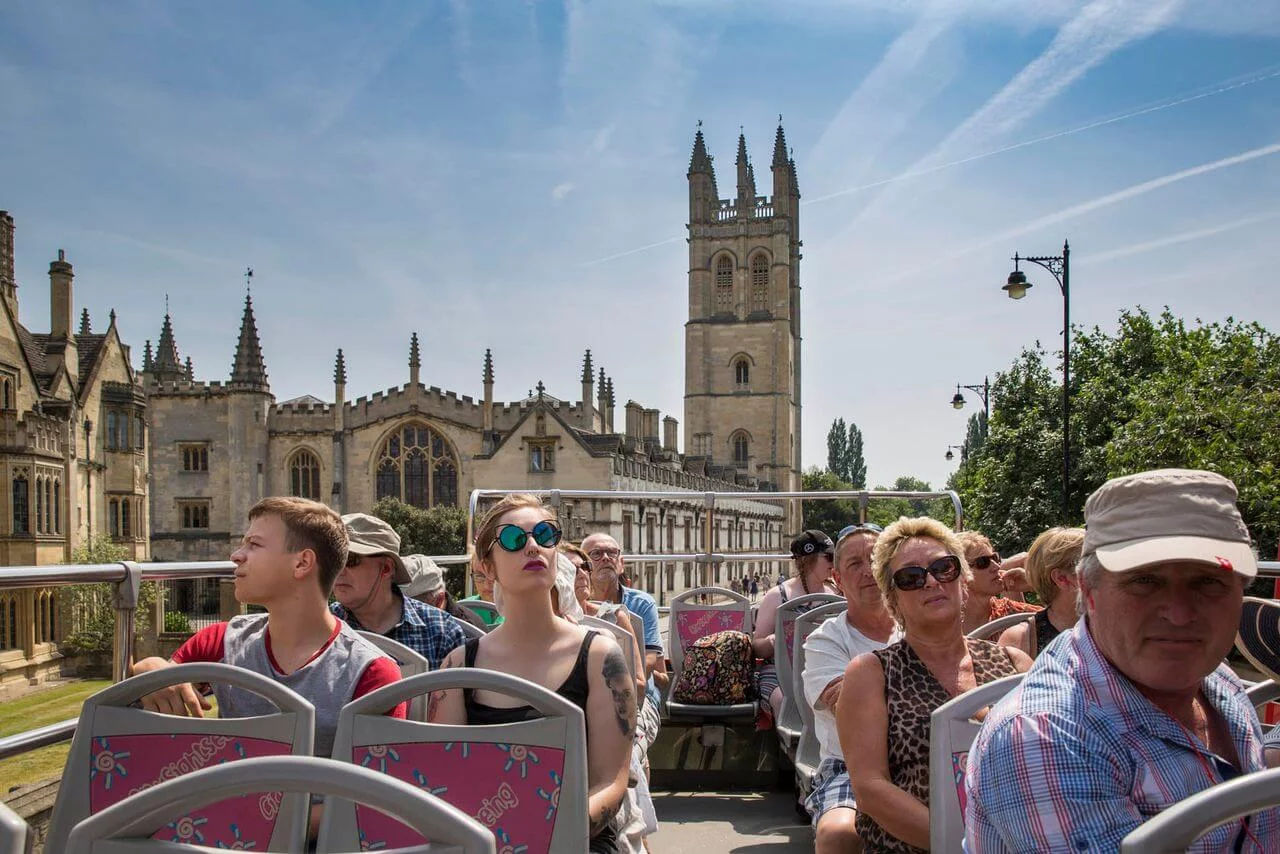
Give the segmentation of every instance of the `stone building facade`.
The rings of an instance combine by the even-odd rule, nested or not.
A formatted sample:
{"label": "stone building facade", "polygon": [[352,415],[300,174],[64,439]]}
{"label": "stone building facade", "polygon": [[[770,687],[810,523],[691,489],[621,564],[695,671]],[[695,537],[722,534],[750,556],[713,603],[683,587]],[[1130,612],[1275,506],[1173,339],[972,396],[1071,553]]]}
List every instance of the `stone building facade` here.
{"label": "stone building facade", "polygon": [[[570,538],[601,530],[611,532],[628,552],[686,553],[707,548],[701,493],[709,491],[761,491],[761,499],[718,505],[711,548],[723,551],[779,550],[798,527],[798,506],[767,501],[767,491],[799,489],[799,412],[798,188],[780,126],[774,152],[774,197],[757,197],[743,138],[739,142],[739,198],[721,202],[701,131],[696,135],[690,172],[690,261],[685,394],[686,452],[679,453],[677,419],[629,400],[616,423],[614,380],[585,353],[578,400],[556,398],[539,382],[522,401],[493,400],[495,361],[490,350],[483,355],[481,396],[474,398],[422,384],[418,336],[410,338],[407,382],[351,401],[346,388],[346,358],[359,355],[336,352],[331,394],[277,402],[271,393],[251,298],[246,298],[229,381],[202,381],[178,353],[172,318],[166,315],[155,352],[147,342],[143,370],[153,435],[151,512],[153,552],[158,559],[214,559],[226,556],[242,534],[249,506],[265,495],[292,494],[323,500],[341,512],[367,511],[380,497],[393,496],[416,506],[464,505],[472,488],[689,491],[690,501],[567,500],[560,513]],[[692,564],[650,564],[638,567],[639,584],[665,600],[673,592],[758,569],[741,563],[699,577]]]}
{"label": "stone building facade", "polygon": [[689,207],[688,240],[689,253],[685,407],[686,451],[728,462],[751,483],[757,481],[779,491],[799,491],[801,482],[801,371],[799,193],[795,164],[788,152],[783,128],[779,123],[771,162],[773,196],[758,195],[744,135],[739,137],[736,164],[737,189],[734,198],[720,199],[715,171],[700,128],[696,134],[688,175]]}
{"label": "stone building facade", "polygon": [[[18,288],[14,270],[15,222],[7,212],[0,211],[0,479],[0,565],[13,566],[65,563],[90,537],[109,536],[134,559],[148,559],[149,500],[148,413],[143,385],[131,366],[129,349],[119,338],[114,311],[105,332],[93,333],[87,309],[80,316],[78,329],[74,322],[73,268],[61,250],[49,266],[50,332],[32,332],[20,322]],[[45,588],[0,592],[0,683],[16,680],[37,681],[57,671],[56,639],[62,635],[56,591]]]}

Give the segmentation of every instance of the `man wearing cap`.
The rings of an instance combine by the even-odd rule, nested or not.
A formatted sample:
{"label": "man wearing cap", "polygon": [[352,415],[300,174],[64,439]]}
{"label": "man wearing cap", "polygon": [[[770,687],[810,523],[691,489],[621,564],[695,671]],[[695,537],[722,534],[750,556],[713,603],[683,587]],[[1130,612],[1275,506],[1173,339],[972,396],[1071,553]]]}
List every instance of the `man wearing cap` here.
{"label": "man wearing cap", "polygon": [[353,513],[342,517],[349,539],[348,555],[345,567],[338,575],[332,591],[337,602],[330,605],[331,612],[355,629],[384,635],[409,647],[427,658],[432,670],[436,670],[450,651],[466,642],[464,632],[449,615],[439,609],[403,595],[399,586],[412,582],[407,567],[399,555],[400,537],[388,523],[369,514]]}
{"label": "man wearing cap", "polygon": [[441,610],[458,620],[472,625],[486,632],[487,628],[477,615],[459,606],[446,587],[443,570],[430,558],[424,555],[415,554],[402,557],[411,579],[410,583],[401,586],[401,593],[407,598],[411,598]]}
{"label": "man wearing cap", "polygon": [[[1257,564],[1231,481],[1207,471],[1167,469],[1111,479],[1090,496],[1085,507],[1086,536],[1078,568],[1082,619],[1038,657],[1020,686],[993,707],[968,755],[966,841],[970,854],[1034,851],[1115,851],[1125,836],[1150,816],[1212,785],[1265,768],[1260,723],[1241,683],[1223,662],[1238,629],[1244,585],[1257,574]],[[1280,850],[1280,810],[1268,809],[1210,830],[1190,850],[1199,852]]]}
{"label": "man wearing cap", "polygon": [[[792,567],[791,578],[784,578],[766,592],[758,608],[753,639],[753,648],[757,657],[768,662],[758,670],[761,710],[773,716],[776,722],[784,700],[775,665],[775,635],[777,610],[783,603],[800,596],[818,593],[834,594],[835,590],[831,586],[835,547],[829,536],[820,530],[812,529],[803,532],[791,542]],[[800,613],[811,609],[805,607]]]}

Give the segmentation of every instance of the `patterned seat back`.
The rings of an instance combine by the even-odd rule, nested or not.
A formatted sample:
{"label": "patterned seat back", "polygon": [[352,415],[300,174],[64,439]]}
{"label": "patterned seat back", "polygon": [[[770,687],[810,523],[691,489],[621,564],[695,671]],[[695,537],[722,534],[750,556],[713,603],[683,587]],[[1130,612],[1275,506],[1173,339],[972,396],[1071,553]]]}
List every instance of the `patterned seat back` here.
{"label": "patterned seat back", "polygon": [[[700,587],[683,592],[672,599],[670,605],[670,636],[672,671],[672,685],[677,681],[683,666],[684,653],[687,647],[700,638],[724,631],[739,631],[752,634],[751,604],[748,598],[728,589],[716,587]],[[709,599],[716,597],[730,600],[711,604],[700,603],[696,600],[704,594]]]}
{"label": "patterned seat back", "polygon": [[[198,663],[177,665],[126,679],[99,692],[84,701],[50,822],[45,850],[62,851],[73,825],[159,783],[208,767],[253,757],[312,754],[315,716],[312,705],[293,691],[259,674],[226,664]],[[157,828],[155,838],[206,845],[269,851],[288,851],[286,827],[294,811],[307,811],[306,796],[282,797],[281,792],[256,790],[202,806],[199,811]],[[130,707],[142,697],[164,687],[187,682],[226,684],[253,692],[273,702],[280,711],[271,715],[234,719],[177,717]]]}
{"label": "patterned seat back", "polygon": [[775,648],[774,659],[778,677],[784,700],[780,717],[777,726],[780,734],[798,732],[802,725],[798,704],[803,701],[802,692],[797,693],[795,687],[795,672],[793,666],[795,643],[796,621],[798,616],[820,606],[834,602],[843,603],[844,597],[827,593],[816,593],[805,595],[789,600],[778,607],[775,618]]}
{"label": "patterned seat back", "polygon": [[[477,668],[457,668],[436,671],[397,682],[356,700],[342,709],[335,738],[334,758],[385,773],[416,786],[471,815],[492,832],[499,852],[537,854],[586,850],[588,837],[586,748],[584,715],[578,707],[543,687],[516,677]],[[411,697],[439,690],[460,688],[493,691],[527,704],[544,716],[538,719],[498,725],[446,725],[391,719],[383,714],[388,708]],[[371,809],[332,799],[325,808],[331,815],[335,843],[387,849],[422,844],[423,837]]]}
{"label": "patterned seat back", "polygon": [[[367,631],[358,631],[359,635],[373,644],[399,664],[402,679],[430,671],[430,663],[424,656],[406,645],[384,635]],[[409,705],[408,716],[411,720],[426,721],[426,702],[424,697],[417,697]]]}
{"label": "patterned seat back", "polygon": [[[185,822],[185,817],[202,813],[211,801],[225,800],[252,787],[264,787],[290,793],[287,797],[304,799],[308,793],[354,799],[438,842],[432,846],[418,849],[419,854],[496,854],[492,835],[470,817],[415,787],[364,768],[315,757],[289,756],[251,758],[231,766],[213,766],[158,784],[76,824],[60,854],[114,854],[122,852],[145,854],[174,854],[196,850],[191,845],[167,840],[160,831],[172,821]],[[301,851],[307,850],[308,813],[299,810],[285,825],[288,832],[287,847],[280,850]],[[360,846],[336,846],[327,821],[322,821],[315,851],[324,854],[365,850]],[[256,850],[252,842],[245,842],[243,849]],[[241,848],[220,842],[218,848]]]}
{"label": "patterned seat back", "polygon": [[[938,707],[931,716],[930,735],[930,801],[929,805],[931,850],[940,854],[960,854],[964,839],[965,779],[969,749],[982,724],[972,719],[974,715],[993,704],[1019,684],[1026,674],[1018,673],[979,686],[958,696]],[[951,781],[953,785],[948,787],[944,781]]]}

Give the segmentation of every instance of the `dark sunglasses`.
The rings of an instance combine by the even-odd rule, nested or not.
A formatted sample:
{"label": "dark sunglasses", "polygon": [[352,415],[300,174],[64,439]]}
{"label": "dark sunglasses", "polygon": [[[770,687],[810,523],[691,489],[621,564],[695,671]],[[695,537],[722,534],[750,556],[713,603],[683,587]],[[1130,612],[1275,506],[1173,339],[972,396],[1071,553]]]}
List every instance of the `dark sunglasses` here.
{"label": "dark sunglasses", "polygon": [[998,554],[982,555],[968,562],[971,567],[981,570],[985,570],[994,564],[998,566],[1001,562],[1001,558]]}
{"label": "dark sunglasses", "polygon": [[538,545],[544,547],[553,547],[561,541],[562,532],[554,523],[545,520],[536,524],[531,531],[527,531],[516,525],[512,524],[503,525],[498,530],[495,542],[508,552],[517,552],[525,547],[530,535]]}
{"label": "dark sunglasses", "polygon": [[352,568],[358,565],[368,556],[349,552],[345,566],[348,568]]}
{"label": "dark sunglasses", "polygon": [[961,574],[960,559],[953,555],[947,555],[930,563],[928,567],[916,566],[903,567],[893,573],[892,580],[896,589],[904,591],[920,590],[925,586],[927,575],[932,575],[940,585],[956,580]]}

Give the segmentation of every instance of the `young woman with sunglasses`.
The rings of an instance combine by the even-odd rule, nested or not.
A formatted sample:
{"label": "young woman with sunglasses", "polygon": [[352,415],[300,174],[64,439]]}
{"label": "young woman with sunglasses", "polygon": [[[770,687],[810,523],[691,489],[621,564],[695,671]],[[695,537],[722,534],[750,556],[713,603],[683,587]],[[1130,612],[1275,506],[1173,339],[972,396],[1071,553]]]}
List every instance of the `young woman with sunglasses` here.
{"label": "young woman with sunglasses", "polygon": [[1041,610],[1040,606],[1023,602],[1006,595],[1001,559],[988,537],[976,531],[963,531],[956,535],[963,549],[963,556],[971,572],[965,581],[966,595],[963,623],[965,634],[969,633],[991,621],[1018,612],[1032,613]]}
{"label": "young woman with sunglasses", "polygon": [[879,537],[872,554],[873,571],[891,614],[903,628],[903,638],[882,650],[856,656],[846,669],[841,696],[858,700],[836,704],[837,728],[857,805],[856,829],[866,852],[915,853],[929,849],[929,746],[930,714],[942,704],[975,686],[1028,669],[1032,661],[1022,651],[964,637],[961,627],[963,577],[967,572],[961,544],[948,528],[932,518],[903,518],[888,527]]}
{"label": "young woman with sunglasses", "polygon": [[[561,533],[553,514],[536,496],[515,494],[504,497],[484,518],[476,536],[476,556],[495,583],[495,595],[501,597],[504,622],[489,633],[451,652],[443,667],[477,667],[521,677],[554,691],[583,708],[586,724],[591,852],[615,854],[618,842],[611,822],[627,791],[628,765],[635,724],[635,694],[622,651],[612,638],[555,616],[552,601]],[[537,716],[528,706],[513,705],[510,698],[489,692],[448,690],[431,695],[428,719],[442,723],[495,724]]]}

